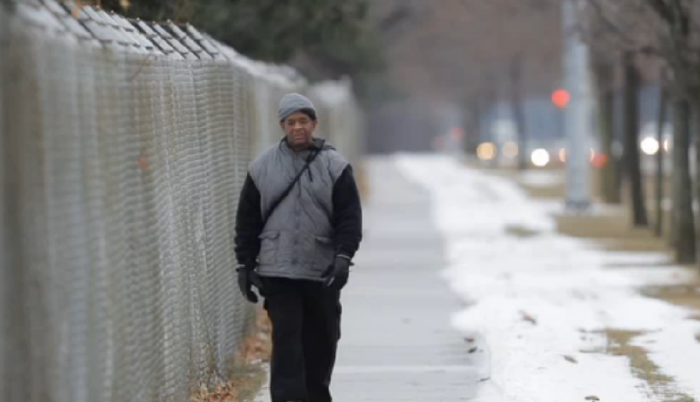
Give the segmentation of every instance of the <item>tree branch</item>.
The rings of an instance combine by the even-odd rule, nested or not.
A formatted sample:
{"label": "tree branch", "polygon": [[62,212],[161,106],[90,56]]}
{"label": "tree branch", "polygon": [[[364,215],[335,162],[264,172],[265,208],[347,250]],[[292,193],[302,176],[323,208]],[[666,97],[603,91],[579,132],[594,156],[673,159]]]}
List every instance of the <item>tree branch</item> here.
{"label": "tree branch", "polygon": [[627,35],[627,33],[616,24],[611,21],[607,16],[607,13],[604,12],[601,5],[595,0],[587,0],[587,4],[591,6],[591,9],[595,12],[597,20],[600,22],[623,42],[625,42],[623,46],[630,49],[636,48],[637,46],[635,41]]}
{"label": "tree branch", "polygon": [[673,23],[674,19],[673,12],[666,3],[662,0],[646,0],[647,4],[664,20],[671,24]]}

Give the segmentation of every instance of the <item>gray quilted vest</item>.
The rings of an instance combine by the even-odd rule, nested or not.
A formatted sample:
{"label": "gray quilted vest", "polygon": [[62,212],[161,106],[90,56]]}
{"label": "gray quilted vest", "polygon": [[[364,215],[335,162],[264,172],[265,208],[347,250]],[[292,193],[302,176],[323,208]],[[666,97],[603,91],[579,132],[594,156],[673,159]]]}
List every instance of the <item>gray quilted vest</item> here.
{"label": "gray quilted vest", "polygon": [[[280,277],[293,279],[320,280],[322,273],[333,262],[335,251],[331,221],[333,214],[333,206],[332,197],[334,184],[348,164],[347,160],[340,155],[334,148],[326,144],[323,149],[287,196],[269,217],[261,234],[261,247],[258,260],[258,271],[261,276]],[[287,144],[285,140],[263,152],[250,165],[250,174],[261,195],[261,210],[264,215],[271,205],[288,186],[303,167],[311,151],[306,150],[295,153]]]}

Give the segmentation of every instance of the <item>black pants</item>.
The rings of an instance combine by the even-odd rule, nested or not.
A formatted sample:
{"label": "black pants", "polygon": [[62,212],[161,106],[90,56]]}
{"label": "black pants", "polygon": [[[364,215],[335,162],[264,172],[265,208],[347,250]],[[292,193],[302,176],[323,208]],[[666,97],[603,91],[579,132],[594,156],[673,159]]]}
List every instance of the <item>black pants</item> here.
{"label": "black pants", "polygon": [[321,283],[309,281],[278,278],[263,278],[263,295],[265,299],[265,306],[272,323],[272,355],[270,387],[272,402],[302,401],[307,402],[332,402],[329,388],[336,356],[337,344],[340,337],[340,319],[341,313],[340,292],[323,287]]}

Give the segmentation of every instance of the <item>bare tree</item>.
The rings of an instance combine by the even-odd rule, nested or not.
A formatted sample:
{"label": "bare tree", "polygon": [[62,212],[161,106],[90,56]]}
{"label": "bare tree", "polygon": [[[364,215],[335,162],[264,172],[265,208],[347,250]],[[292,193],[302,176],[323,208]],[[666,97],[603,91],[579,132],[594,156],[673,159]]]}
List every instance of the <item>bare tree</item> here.
{"label": "bare tree", "polygon": [[518,145],[520,150],[518,157],[518,165],[519,169],[523,170],[527,168],[527,156],[526,152],[527,146],[527,126],[523,102],[522,85],[522,75],[523,63],[521,54],[514,54],[510,60],[509,65],[510,87],[511,103],[517,134]]}
{"label": "bare tree", "polygon": [[654,224],[654,231],[656,236],[661,237],[663,233],[664,215],[663,205],[664,195],[664,150],[663,146],[664,142],[663,134],[666,123],[667,105],[667,93],[663,88],[659,88],[659,95],[657,121],[657,142],[660,146],[656,155],[655,200],[656,216]]}
{"label": "bare tree", "polygon": [[[673,149],[672,197],[673,203],[670,237],[678,262],[695,262],[695,227],[692,206],[693,198],[689,162],[692,111],[700,109],[700,62],[700,19],[700,3],[689,0],[617,0],[613,2],[602,0],[580,0],[588,10],[589,20],[597,23],[586,26],[589,38],[603,42],[608,46],[618,51],[650,55],[660,61],[667,70],[669,79],[663,82],[664,88],[672,99],[674,128]],[[700,174],[694,179],[700,185]],[[696,136],[700,141],[700,131],[696,131]]]}
{"label": "bare tree", "polygon": [[634,56],[630,51],[623,54],[624,93],[623,102],[624,148],[624,160],[625,172],[629,185],[632,204],[632,223],[638,227],[647,227],[648,223],[640,163],[638,140],[639,126],[639,74],[634,62]]}
{"label": "bare tree", "polygon": [[476,80],[492,74],[499,85],[502,95],[509,103],[519,149],[518,165],[521,170],[528,166],[527,152],[529,136],[528,129],[529,125],[526,104],[527,99],[532,95],[547,96],[555,87],[560,78],[561,52],[561,42],[552,38],[559,38],[561,29],[559,21],[560,16],[558,0],[543,0],[523,2],[515,0],[493,0],[486,2],[479,0],[462,0],[466,13],[472,16],[468,26],[472,31],[467,36],[473,44],[470,48],[472,56],[482,61]]}
{"label": "bare tree", "polygon": [[594,49],[591,60],[591,68],[594,84],[596,96],[595,103],[597,110],[601,150],[603,154],[609,156],[609,161],[600,169],[601,179],[601,194],[603,199],[606,203],[617,204],[621,203],[621,192],[618,183],[617,161],[614,160],[613,150],[614,136],[614,88],[613,84],[614,70],[614,64],[608,57],[601,52]]}
{"label": "bare tree", "polygon": [[[530,118],[526,104],[532,96],[548,97],[558,83],[561,56],[558,0],[545,0],[543,5],[526,4],[515,0],[458,0],[441,2],[437,7],[432,2],[400,0],[382,0],[377,7],[383,9],[399,8],[402,3],[410,4],[412,15],[420,15],[420,24],[398,36],[391,36],[392,46],[387,50],[391,73],[400,80],[400,84],[412,98],[429,98],[451,101],[468,111],[465,115],[468,143],[466,147],[471,150],[475,149],[476,132],[488,132],[488,122],[482,117],[500,102],[510,105],[520,148],[521,166],[525,161],[525,137]],[[384,15],[392,15],[388,10]]]}
{"label": "bare tree", "polygon": [[674,245],[677,261],[681,263],[690,263],[695,261],[695,228],[692,207],[692,181],[689,173],[689,159],[688,150],[690,145],[691,129],[690,124],[691,108],[690,101],[679,99],[674,102],[674,131],[673,154],[674,162],[673,187],[676,192],[673,198],[674,202],[673,218],[675,222],[674,226],[676,230],[674,238]]}

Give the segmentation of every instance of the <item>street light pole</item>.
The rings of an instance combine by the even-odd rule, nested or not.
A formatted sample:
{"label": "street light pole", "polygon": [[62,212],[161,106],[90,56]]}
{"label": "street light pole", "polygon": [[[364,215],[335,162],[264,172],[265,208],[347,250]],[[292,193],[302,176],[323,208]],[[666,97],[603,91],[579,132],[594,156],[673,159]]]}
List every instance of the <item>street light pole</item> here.
{"label": "street light pole", "polygon": [[588,208],[591,202],[590,187],[590,139],[592,127],[592,96],[588,57],[588,46],[582,41],[577,26],[577,11],[573,0],[564,0],[562,7],[565,41],[564,62],[564,83],[570,94],[570,101],[564,111],[564,129],[567,142],[566,203],[567,208],[575,210],[584,210]]}

